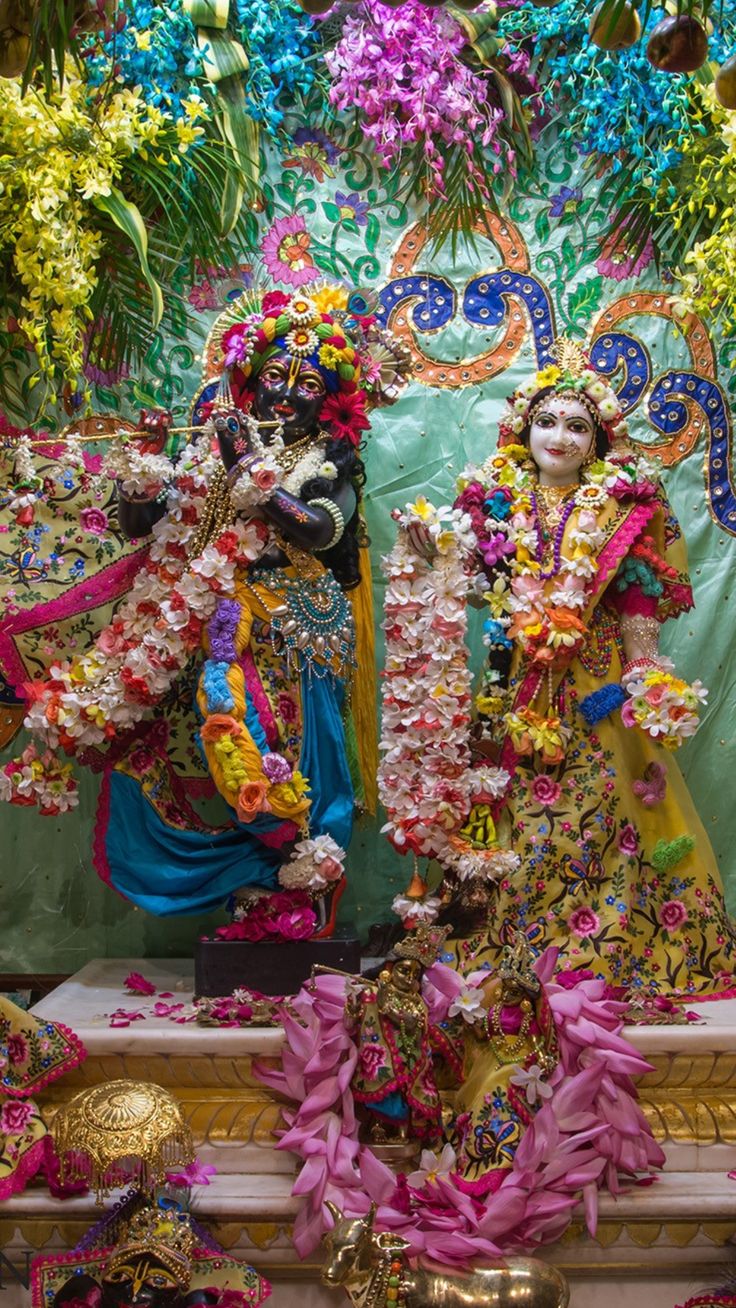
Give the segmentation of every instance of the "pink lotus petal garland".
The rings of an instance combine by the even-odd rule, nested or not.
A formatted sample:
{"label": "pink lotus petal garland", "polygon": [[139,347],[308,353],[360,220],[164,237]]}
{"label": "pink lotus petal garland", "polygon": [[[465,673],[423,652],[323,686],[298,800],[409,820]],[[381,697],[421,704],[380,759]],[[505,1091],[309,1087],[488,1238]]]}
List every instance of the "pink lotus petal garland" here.
{"label": "pink lotus petal garland", "polygon": [[[553,1093],[545,1098],[517,1150],[512,1168],[497,1191],[481,1202],[462,1192],[450,1173],[415,1187],[396,1177],[359,1138],[351,1082],[359,1053],[344,1024],[346,978],[321,975],[293,1000],[294,1015],[284,1013],[286,1040],[280,1069],[257,1068],[261,1080],[299,1106],[283,1111],[288,1126],[277,1147],[295,1152],[305,1163],[292,1192],[305,1198],[294,1227],[294,1243],[302,1258],[315,1248],[330,1223],[324,1201],[331,1200],[347,1216],[364,1216],[373,1200],[378,1206],[375,1229],[396,1232],[409,1242],[409,1257],[425,1256],[460,1266],[471,1257],[496,1256],[559,1240],[582,1198],[588,1229],[595,1232],[598,1189],[619,1193],[621,1175],[651,1177],[665,1160],[638,1105],[632,1078],[650,1070],[642,1056],[621,1034],[624,1005],[608,999],[605,982],[588,978],[564,985],[551,981],[557,952],[549,949],[536,964],[555,1022],[560,1060],[549,1081]],[[453,1000],[470,981],[439,962],[426,972],[423,985],[433,1022],[445,1020]]]}

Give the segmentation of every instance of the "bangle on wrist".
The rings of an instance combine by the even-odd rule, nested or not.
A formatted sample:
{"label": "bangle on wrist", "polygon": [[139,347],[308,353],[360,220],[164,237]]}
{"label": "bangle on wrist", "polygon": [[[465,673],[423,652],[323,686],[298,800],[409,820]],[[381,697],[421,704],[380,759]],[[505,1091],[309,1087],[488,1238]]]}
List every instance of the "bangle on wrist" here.
{"label": "bangle on wrist", "polygon": [[657,668],[660,666],[656,659],[645,656],[625,661],[622,667],[622,680],[627,680],[636,669]]}
{"label": "bangle on wrist", "polygon": [[240,477],[246,473],[250,473],[252,467],[257,460],[259,456],[253,453],[249,453],[239,459],[235,465],[227,471],[227,477],[228,485],[231,487],[238,481]]}
{"label": "bangle on wrist", "polygon": [[333,501],[327,498],[318,497],[307,502],[310,506],[320,508],[329,515],[332,520],[334,529],[332,537],[325,545],[321,547],[319,552],[332,548],[338,543],[344,534],[345,526],[345,519],[337,504]]}

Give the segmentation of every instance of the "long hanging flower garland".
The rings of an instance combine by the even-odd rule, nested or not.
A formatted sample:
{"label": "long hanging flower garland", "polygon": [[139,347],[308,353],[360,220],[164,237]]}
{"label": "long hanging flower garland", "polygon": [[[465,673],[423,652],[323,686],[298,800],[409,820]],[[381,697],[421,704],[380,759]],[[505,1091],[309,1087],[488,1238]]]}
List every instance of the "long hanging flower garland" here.
{"label": "long hanging flower garland", "polygon": [[[396,850],[439,860],[445,868],[454,864],[461,879],[477,871],[465,848],[454,840],[473,803],[502,796],[510,777],[502,768],[473,767],[468,730],[471,718],[471,681],[465,637],[467,629],[466,597],[472,578],[474,536],[469,515],[447,507],[436,509],[421,497],[402,514],[395,515],[400,527],[397,543],[383,564],[388,583],[386,598],[386,666],[384,671],[382,757],[378,775],[379,793],[389,819],[384,829]],[[399,895],[393,907],[406,923],[435,918],[440,902],[433,895],[419,900]],[[509,851],[493,849],[484,862],[484,875],[500,875],[518,866],[518,858]],[[412,543],[412,534],[419,531],[427,546],[418,551]]]}
{"label": "long hanging flower garland", "polygon": [[[252,563],[266,547],[269,533],[261,522],[235,523],[189,561],[186,551],[196,532],[209,482],[220,462],[207,439],[185,449],[178,467],[180,474],[167,493],[167,514],[154,526],[151,549],[124,603],[85,656],[51,665],[46,682],[32,684],[33,697],[24,725],[47,749],[34,760],[36,774],[42,765],[54,777],[60,765],[54,751],[61,747],[68,755],[108,742],[140,721],[168,690],[201,640],[203,625],[214,612],[219,597],[231,591],[236,567]],[[132,454],[123,445],[118,463],[110,455],[108,472],[123,477],[123,487],[130,493],[134,485],[161,491],[161,472],[173,479],[173,466],[163,456]],[[2,798],[21,803],[22,772],[14,760],[5,767]],[[40,812],[50,816],[59,811],[52,791],[48,795],[38,775]]]}

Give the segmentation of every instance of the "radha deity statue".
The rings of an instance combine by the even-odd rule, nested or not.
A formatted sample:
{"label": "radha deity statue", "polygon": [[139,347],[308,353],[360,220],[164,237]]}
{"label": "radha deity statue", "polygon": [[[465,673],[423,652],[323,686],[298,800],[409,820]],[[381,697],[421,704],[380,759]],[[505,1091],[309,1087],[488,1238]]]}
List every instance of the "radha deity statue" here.
{"label": "radha deity statue", "polygon": [[[141,567],[112,620],[83,655],[50,668],[47,681],[35,684],[26,724],[52,751],[58,747],[98,766],[104,744],[115,761],[105,771],[104,819],[94,842],[98,872],[132,902],[156,914],[205,912],[240,891],[233,932],[244,939],[299,938],[332,931],[356,800],[369,803],[374,779],[370,578],[359,502],[365,474],[357,447],[369,425],[366,405],[395,399],[405,371],[405,355],[377,328],[363,296],[326,286],[307,295],[277,292],[235,302],[217,323],[205,353],[210,381],[195,404],[196,437],[173,464],[161,451],[167,426],[148,415],[145,432],[119,443],[107,465],[118,481],[120,530],[129,538],[146,538]],[[184,783],[199,751],[226,807],[217,823],[204,821]],[[196,723],[186,716],[195,672]]]}
{"label": "radha deity statue", "polygon": [[[498,452],[461,478],[453,526],[472,591],[491,607],[484,631],[489,653],[470,728],[471,695],[462,688],[444,746],[465,729],[465,760],[443,784],[444,831],[425,839],[427,816],[393,821],[396,847],[436,855],[445,870],[444,896],[457,929],[463,904],[471,913],[456,949],[461,970],[496,965],[520,928],[537,951],[556,945],[561,969],[591,972],[619,987],[668,995],[716,991],[733,973],[734,937],[712,848],[671,751],[694,731],[704,689],[681,682],[659,650],[660,624],[693,607],[682,534],[649,460],[632,454],[617,396],[574,342],[560,341],[556,361],[516,389],[501,420]],[[400,755],[400,740],[384,727],[384,744],[391,751],[382,765],[382,794]],[[410,895],[398,903],[405,921],[428,907]],[[415,539],[422,522],[404,519],[404,541]],[[430,554],[444,538],[423,528]],[[388,704],[389,726],[400,709]]]}

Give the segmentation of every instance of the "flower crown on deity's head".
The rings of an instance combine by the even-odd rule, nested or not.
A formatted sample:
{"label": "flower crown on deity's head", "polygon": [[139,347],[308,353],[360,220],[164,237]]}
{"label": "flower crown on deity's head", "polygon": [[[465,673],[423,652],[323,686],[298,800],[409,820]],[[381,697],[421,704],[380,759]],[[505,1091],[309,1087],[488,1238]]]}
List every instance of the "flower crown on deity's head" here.
{"label": "flower crown on deity's head", "polygon": [[522,383],[507,399],[506,406],[499,423],[499,446],[517,443],[519,437],[529,426],[534,409],[551,390],[555,395],[572,397],[584,405],[607,438],[609,447],[612,451],[625,445],[627,430],[624,414],[617,396],[609,384],[592,366],[589,358],[579,343],[563,337],[554,343],[551,351],[557,363],[549,364]]}
{"label": "flower crown on deity's head", "polygon": [[368,428],[367,408],[395,403],[410,374],[410,354],[404,345],[377,323],[373,311],[378,298],[372,293],[352,291],[338,284],[320,284],[307,291],[252,293],[239,297],[217,323],[216,334],[222,347],[223,378],[239,408],[248,408],[256,378],[269,358],[281,351],[307,362],[323,376],[328,395],[319,421],[337,437],[358,444],[361,430]]}

